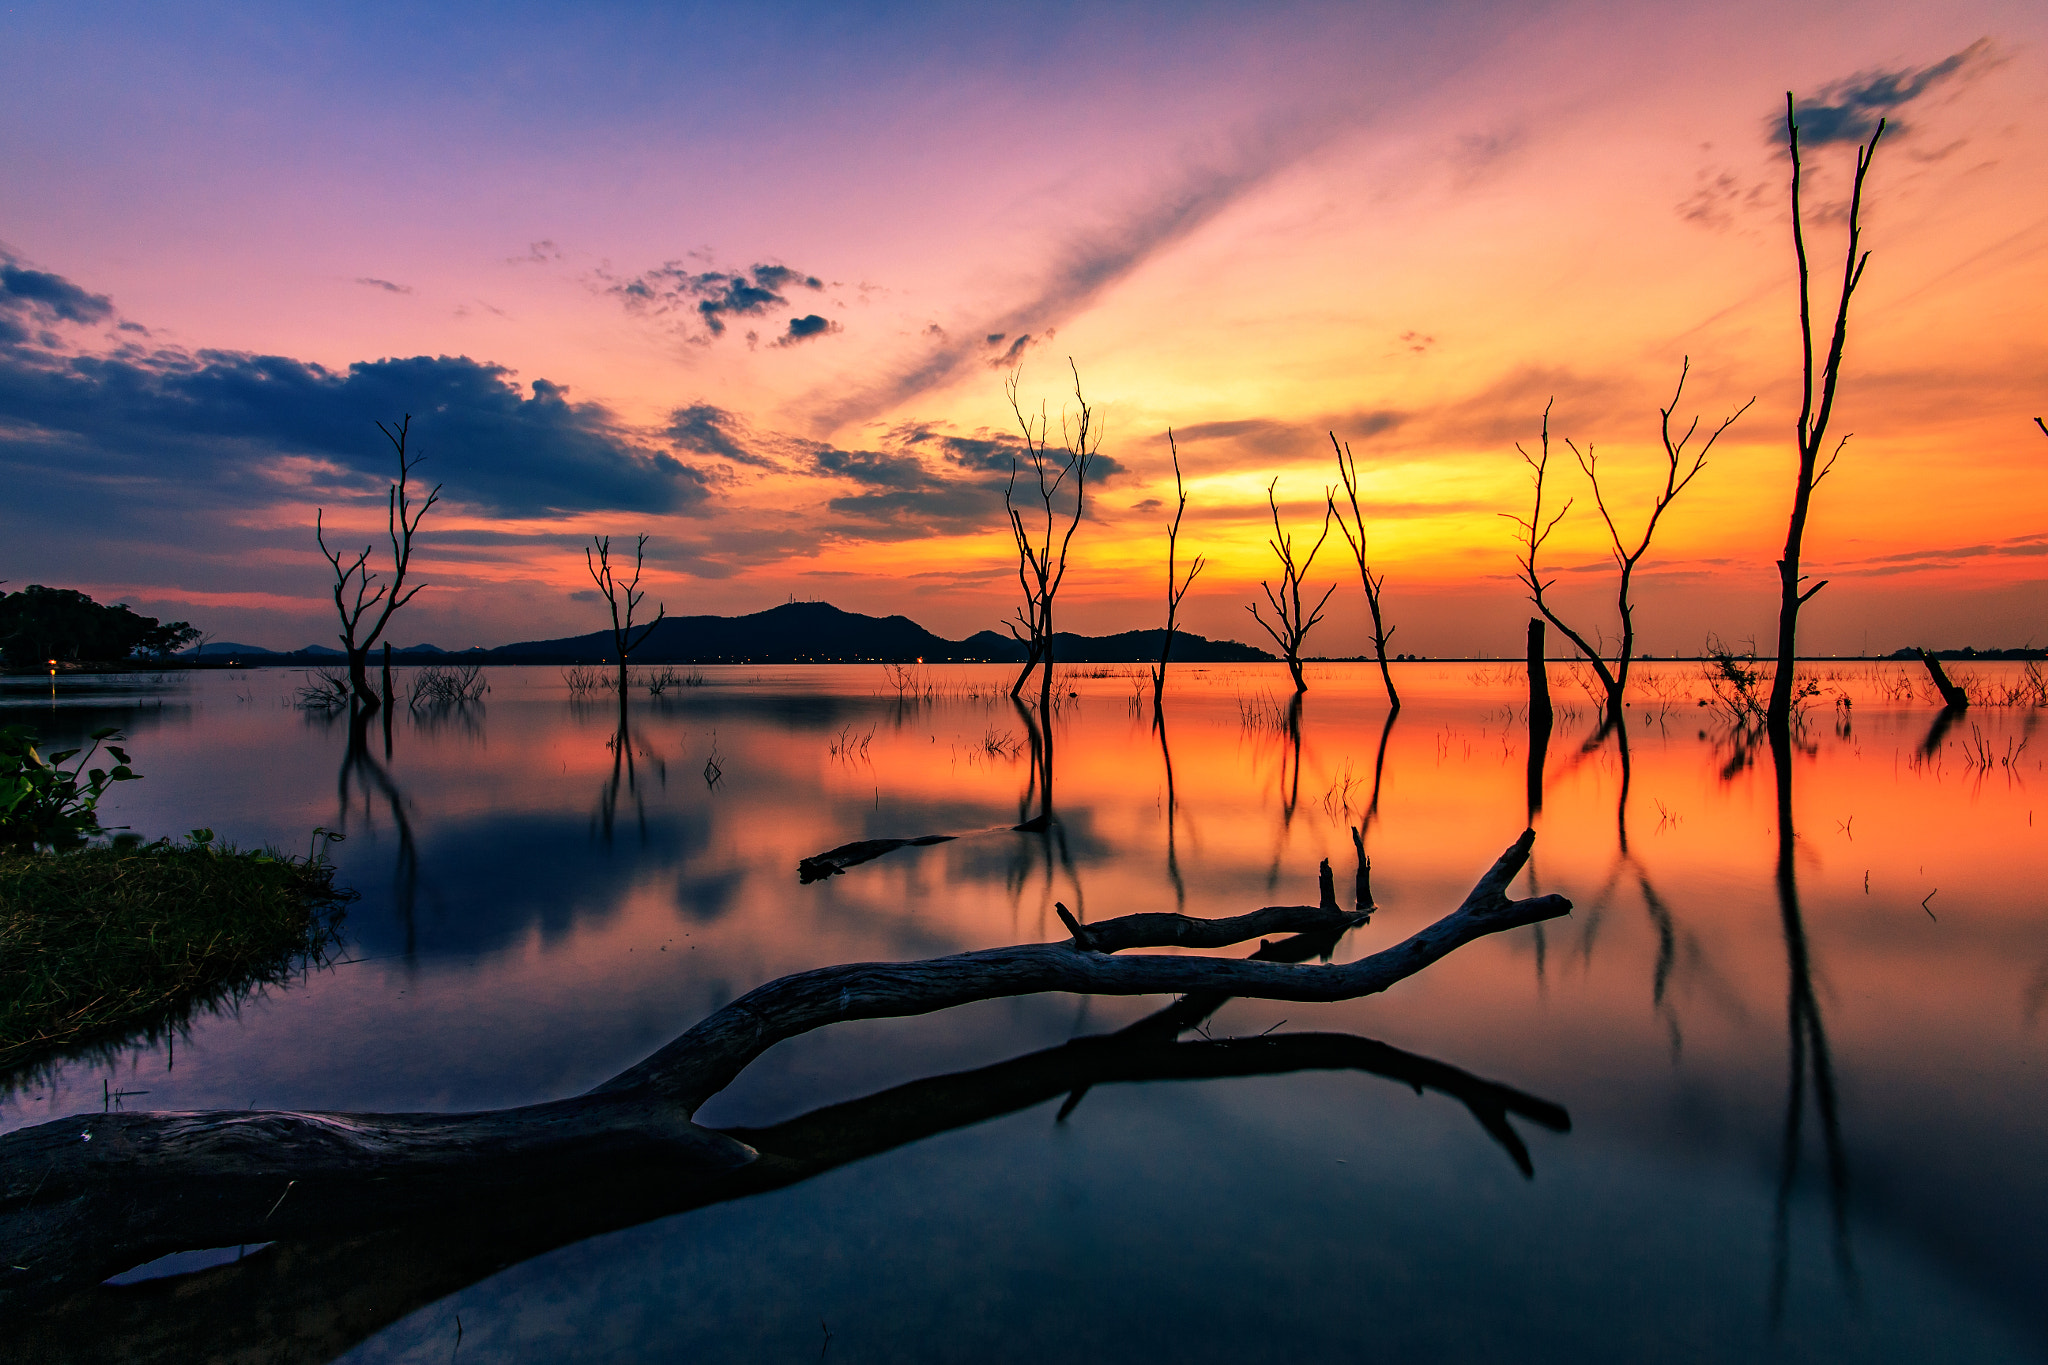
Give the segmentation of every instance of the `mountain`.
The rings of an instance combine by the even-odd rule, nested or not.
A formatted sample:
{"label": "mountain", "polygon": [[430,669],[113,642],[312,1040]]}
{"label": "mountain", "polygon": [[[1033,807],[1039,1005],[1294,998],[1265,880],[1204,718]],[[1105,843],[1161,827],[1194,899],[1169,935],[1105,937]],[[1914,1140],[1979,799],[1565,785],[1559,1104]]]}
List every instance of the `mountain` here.
{"label": "mountain", "polygon": [[[802,602],[737,617],[701,616],[665,618],[630,655],[634,664],[844,662],[1020,662],[1025,658],[1025,646],[1007,635],[983,630],[963,641],[944,640],[901,614],[880,618],[845,611],[823,602]],[[511,644],[485,652],[485,661],[503,663],[593,663],[615,661],[610,630],[571,637]],[[1101,637],[1055,634],[1055,658],[1061,662],[1120,662],[1156,659],[1164,632],[1154,629]],[[1254,662],[1271,660],[1270,654],[1233,641],[1213,641],[1183,632],[1176,634],[1174,658],[1188,662]]]}
{"label": "mountain", "polygon": [[175,657],[190,659],[203,657],[254,656],[274,655],[278,652],[263,647],[233,642],[210,642],[201,646],[182,651]]}
{"label": "mountain", "polygon": [[[983,630],[962,641],[945,640],[900,614],[879,618],[842,610],[823,602],[802,602],[738,617],[700,616],[664,618],[630,656],[633,664],[793,663],[806,662],[1023,662],[1024,644],[1003,633]],[[414,666],[440,662],[563,664],[616,662],[610,630],[575,636],[453,651],[424,643],[393,649],[393,662]],[[1165,632],[1147,629],[1094,638],[1062,632],[1055,635],[1055,658],[1060,663],[1150,662],[1157,659]],[[341,650],[313,644],[285,653],[236,643],[213,642],[203,648],[210,663],[230,656],[266,666],[331,665],[346,658]],[[1176,632],[1172,659],[1192,663],[1268,662],[1275,656],[1248,645]],[[381,664],[381,651],[372,651],[372,667]],[[181,657],[198,658],[197,650]]]}

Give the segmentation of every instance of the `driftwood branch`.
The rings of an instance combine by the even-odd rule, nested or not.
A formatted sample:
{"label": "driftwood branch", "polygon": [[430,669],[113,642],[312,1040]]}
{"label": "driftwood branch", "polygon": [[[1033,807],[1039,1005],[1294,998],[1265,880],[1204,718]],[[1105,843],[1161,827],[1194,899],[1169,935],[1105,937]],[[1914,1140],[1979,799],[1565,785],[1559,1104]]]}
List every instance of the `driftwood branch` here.
{"label": "driftwood branch", "polygon": [[[656,1169],[675,1198],[707,1199],[760,1161],[763,1149],[746,1137],[699,1127],[692,1115],[771,1045],[835,1022],[925,1014],[980,1000],[1042,992],[1332,1001],[1377,994],[1479,937],[1566,914],[1571,903],[1557,895],[1510,901],[1506,891],[1527,860],[1535,834],[1527,830],[1492,866],[1455,911],[1388,949],[1344,965],[1302,965],[1363,917],[1334,906],[1272,908],[1222,921],[1149,914],[1098,922],[1074,940],[993,949],[916,962],[851,964],[798,973],[763,986],[716,1012],[644,1061],[583,1096],[516,1108],[464,1114],[131,1113],[60,1120],[0,1137],[0,1237],[11,1268],[0,1275],[0,1305],[54,1298],[161,1255],[190,1248],[348,1235],[512,1196],[604,1166]],[[1216,946],[1288,928],[1310,931],[1242,960],[1162,955],[1117,956],[1107,948]]]}
{"label": "driftwood branch", "polygon": [[797,1184],[841,1166],[943,1132],[1019,1112],[1065,1094],[1069,1105],[1097,1084],[1271,1075],[1308,1070],[1355,1071],[1461,1102],[1526,1174],[1532,1169],[1526,1148],[1508,1121],[1516,1117],[1556,1132],[1570,1131],[1564,1108],[1441,1062],[1353,1035],[1308,1033],[1176,1043],[1177,1034],[1203,1019],[1175,1004],[1113,1034],[1090,1036],[972,1071],[924,1079],[766,1127],[731,1132],[760,1154],[757,1160],[711,1181],[677,1182],[661,1167],[629,1162],[587,1163],[511,1198],[476,1199],[458,1214],[330,1240],[285,1240],[243,1259],[195,1274],[119,1287],[94,1284],[35,1315],[10,1322],[10,1342],[22,1358],[48,1362],[184,1362],[200,1341],[219,1359],[327,1362],[392,1323],[512,1264],[594,1236],[695,1209]]}

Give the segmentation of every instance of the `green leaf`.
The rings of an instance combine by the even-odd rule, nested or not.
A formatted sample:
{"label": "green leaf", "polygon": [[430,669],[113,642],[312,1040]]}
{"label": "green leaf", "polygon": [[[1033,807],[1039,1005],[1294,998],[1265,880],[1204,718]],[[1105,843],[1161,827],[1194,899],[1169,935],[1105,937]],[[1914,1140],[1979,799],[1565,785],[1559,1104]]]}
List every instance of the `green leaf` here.
{"label": "green leaf", "polygon": [[100,741],[119,736],[121,730],[116,726],[109,726],[100,728],[92,732],[90,736],[94,741]]}

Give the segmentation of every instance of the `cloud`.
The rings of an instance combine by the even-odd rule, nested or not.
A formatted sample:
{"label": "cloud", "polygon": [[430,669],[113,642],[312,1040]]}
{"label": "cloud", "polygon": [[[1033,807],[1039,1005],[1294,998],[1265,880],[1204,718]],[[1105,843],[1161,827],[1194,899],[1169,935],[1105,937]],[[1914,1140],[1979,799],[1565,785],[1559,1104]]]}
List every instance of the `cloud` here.
{"label": "cloud", "polygon": [[0,253],[0,343],[17,344],[29,338],[28,325],[37,324],[45,326],[58,322],[88,325],[110,321],[115,313],[110,297],[93,294],[54,274],[27,268],[11,255]]}
{"label": "cloud", "polygon": [[[1975,75],[2000,61],[1989,38],[1984,38],[1928,67],[1862,72],[1824,87],[1813,101],[1799,105],[1797,115],[1802,143],[1810,147],[1840,142],[1861,143],[1873,133],[1880,118],[1887,118],[1895,131],[1904,132],[1908,126],[1896,116],[1896,111],[1938,85],[1960,75]],[[1775,114],[1768,123],[1770,139],[1781,144],[1787,139],[1783,117]]]}
{"label": "cloud", "polygon": [[[1014,365],[1035,338],[1042,340],[1160,252],[1188,238],[1333,135],[1339,125],[1325,121],[1306,121],[1248,131],[1226,157],[1184,170],[1177,179],[1125,213],[1066,239],[1027,296],[997,317],[981,319],[959,338],[941,331],[926,353],[869,387],[822,403],[814,419],[821,430],[831,430],[868,418],[994,364],[1000,367]],[[991,361],[987,350],[1014,336],[1002,358]]]}
{"label": "cloud", "polygon": [[1185,448],[1211,442],[1228,443],[1242,452],[1267,457],[1298,456],[1307,453],[1329,454],[1329,435],[1333,430],[1341,441],[1361,441],[1393,429],[1408,421],[1411,415],[1401,411],[1382,409],[1334,415],[1314,422],[1288,421],[1263,417],[1217,421],[1172,428],[1175,440]]}
{"label": "cloud", "polygon": [[752,466],[770,469],[782,468],[781,463],[753,449],[747,440],[744,423],[735,414],[707,403],[700,402],[672,410],[665,435],[686,450],[699,454],[715,456]]}
{"label": "cloud", "polygon": [[[195,494],[210,505],[267,503],[280,495],[290,460],[302,480],[310,460],[314,478],[379,493],[391,470],[391,452],[371,422],[411,413],[414,448],[428,458],[426,477],[446,484],[449,500],[505,515],[529,516],[609,508],[682,512],[705,500],[705,474],[645,442],[599,404],[572,402],[565,388],[541,378],[522,389],[504,367],[463,357],[421,356],[358,362],[340,372],[289,357],[125,345],[100,353],[52,352],[0,335],[0,480],[72,487],[80,497],[156,498],[166,488]],[[60,278],[10,267],[6,297],[65,316],[110,317],[112,304]]]}
{"label": "cloud", "polygon": [[411,287],[375,277],[357,277],[354,282],[361,285],[396,294],[411,294],[413,291]]}
{"label": "cloud", "polygon": [[820,336],[837,333],[843,330],[842,325],[816,314],[794,317],[789,319],[785,333],[775,341],[774,346],[786,348]]}
{"label": "cloud", "polygon": [[[725,333],[729,316],[764,316],[770,309],[788,307],[787,292],[798,289],[820,292],[826,287],[820,278],[779,264],[756,264],[749,270],[691,272],[683,262],[673,260],[623,280],[600,271],[604,292],[620,299],[630,311],[658,316],[693,315],[713,339]],[[781,344],[839,329],[813,315],[793,321]]]}
{"label": "cloud", "polygon": [[1700,169],[1697,173],[1697,188],[1675,207],[1681,219],[1710,229],[1724,230],[1733,226],[1739,214],[1761,208],[1773,202],[1782,189],[1774,183],[1757,182],[1745,187],[1731,170]]}
{"label": "cloud", "polygon": [[[928,534],[961,534],[1002,524],[1003,496],[1024,446],[1020,440],[984,430],[964,436],[942,430],[942,423],[915,422],[896,425],[883,434],[882,450],[844,450],[824,443],[809,443],[806,464],[815,475],[854,482],[861,491],[829,497],[827,508],[851,524],[841,528],[846,534],[877,539],[907,539]],[[1128,470],[1110,456],[1098,455],[1091,462],[1087,487],[1091,492]],[[1056,498],[1056,511],[1063,516],[1072,512],[1072,483],[1066,483]],[[1021,498],[1031,483],[1027,466],[1018,489]],[[1093,519],[1099,506],[1091,498],[1088,514]]]}

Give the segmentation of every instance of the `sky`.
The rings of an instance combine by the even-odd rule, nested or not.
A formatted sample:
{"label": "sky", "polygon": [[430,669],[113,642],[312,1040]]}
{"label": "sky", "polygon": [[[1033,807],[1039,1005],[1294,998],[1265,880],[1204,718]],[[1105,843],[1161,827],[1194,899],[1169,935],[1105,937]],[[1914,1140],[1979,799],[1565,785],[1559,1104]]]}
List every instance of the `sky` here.
{"label": "sky", "polygon": [[[914,619],[953,638],[998,625],[1020,602],[1003,502],[1019,435],[1005,383],[1057,433],[1080,388],[1104,437],[1060,604],[1059,627],[1093,634],[1161,625],[1175,446],[1189,498],[1180,546],[1207,559],[1182,621],[1206,635],[1263,641],[1246,608],[1274,572],[1269,486],[1298,551],[1317,539],[1337,436],[1356,454],[1369,550],[1400,652],[1515,655],[1530,606],[1515,581],[1514,533],[1546,404],[1554,443],[1546,506],[1569,506],[1543,557],[1562,614],[1589,636],[1615,632],[1607,535],[1565,440],[1597,452],[1608,509],[1632,533],[1661,481],[1660,408],[1705,434],[1754,397],[1663,520],[1637,579],[1638,648],[1664,654],[1774,638],[1776,569],[1791,498],[1801,362],[1782,123],[1787,90],[1801,102],[1816,313],[1833,313],[1857,142],[1889,119],[1866,189],[1860,285],[1832,432],[1852,437],[1815,498],[1802,648],[1815,653],[2048,642],[2048,275],[2048,13],[2036,4],[1447,4],[404,7],[5,5],[0,27],[0,580],[76,588],[246,644],[333,643],[332,573],[314,545],[314,516],[353,545],[382,542],[394,455],[375,424],[409,415],[419,477],[441,486],[412,565],[425,589],[393,620],[394,641],[457,648],[587,632],[604,624],[580,547],[648,535],[645,587],[672,614],[752,612],[796,598]],[[1333,532],[1309,578],[1336,590],[1307,650],[1342,656],[1370,648],[1357,567]]]}

